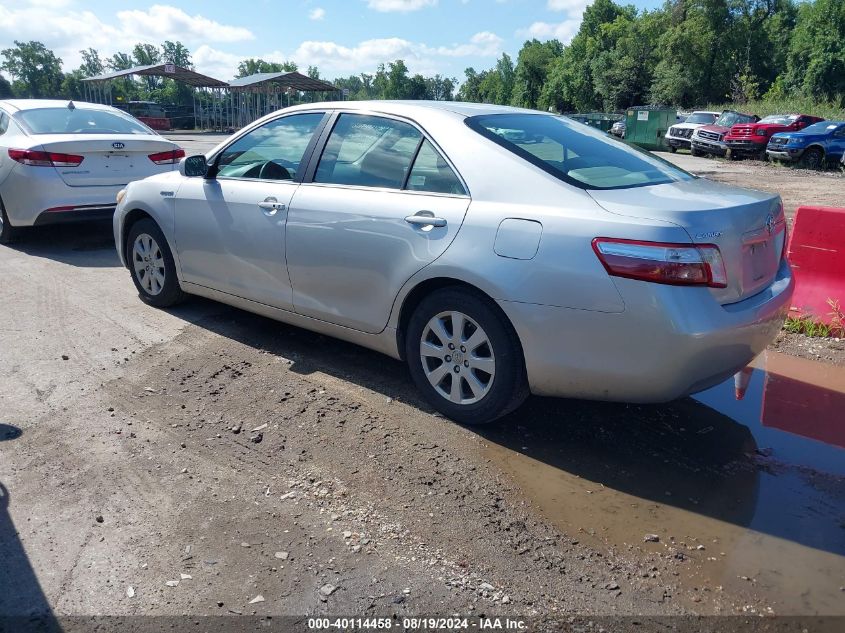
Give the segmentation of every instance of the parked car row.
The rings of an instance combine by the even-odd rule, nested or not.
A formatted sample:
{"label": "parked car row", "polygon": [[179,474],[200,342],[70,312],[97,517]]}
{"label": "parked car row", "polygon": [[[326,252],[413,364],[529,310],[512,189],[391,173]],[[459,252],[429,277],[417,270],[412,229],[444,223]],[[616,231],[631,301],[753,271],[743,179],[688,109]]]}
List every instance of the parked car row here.
{"label": "parked car row", "polygon": [[821,169],[827,165],[842,162],[845,155],[845,121],[827,121],[819,117],[803,114],[770,115],[761,119],[756,115],[726,110],[721,113],[709,112],[695,112],[683,123],[671,126],[665,137],[670,153],[682,148],[689,149],[693,156],[711,155],[736,159],[745,157],[790,162],[800,162],[810,169]]}

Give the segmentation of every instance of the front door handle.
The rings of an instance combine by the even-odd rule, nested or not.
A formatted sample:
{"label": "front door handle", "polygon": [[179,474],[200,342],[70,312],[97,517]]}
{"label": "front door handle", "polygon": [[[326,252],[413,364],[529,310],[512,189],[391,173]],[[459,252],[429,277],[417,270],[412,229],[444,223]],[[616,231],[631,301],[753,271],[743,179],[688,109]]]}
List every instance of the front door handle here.
{"label": "front door handle", "polygon": [[275,197],[268,197],[263,201],[258,203],[258,206],[266,216],[273,216],[279,211],[284,211],[287,206],[283,203],[279,203]]}
{"label": "front door handle", "polygon": [[423,227],[443,227],[447,226],[447,221],[442,218],[435,217],[433,213],[429,211],[421,211],[416,214],[404,218],[406,222],[413,225]]}

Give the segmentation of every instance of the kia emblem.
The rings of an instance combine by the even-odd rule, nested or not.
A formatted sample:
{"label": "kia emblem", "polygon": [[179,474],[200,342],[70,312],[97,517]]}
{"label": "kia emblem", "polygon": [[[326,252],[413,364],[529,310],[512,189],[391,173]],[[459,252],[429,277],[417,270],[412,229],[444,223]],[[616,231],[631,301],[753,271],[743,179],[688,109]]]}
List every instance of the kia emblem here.
{"label": "kia emblem", "polygon": [[112,142],[112,147],[117,150],[125,148],[125,144],[122,142]]}

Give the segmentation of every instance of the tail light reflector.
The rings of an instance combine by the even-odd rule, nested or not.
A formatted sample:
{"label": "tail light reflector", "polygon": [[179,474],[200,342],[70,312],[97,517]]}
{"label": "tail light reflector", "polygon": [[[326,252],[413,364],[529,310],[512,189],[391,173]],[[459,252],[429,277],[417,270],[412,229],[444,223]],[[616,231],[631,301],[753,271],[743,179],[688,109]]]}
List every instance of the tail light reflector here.
{"label": "tail light reflector", "polygon": [[9,157],[22,164],[30,166],[36,166],[75,167],[80,165],[85,158],[82,156],[69,154],[49,152],[26,149],[13,149],[9,148],[8,153]]}
{"label": "tail light reflector", "polygon": [[725,266],[718,246],[710,244],[690,244],[654,242],[600,237],[593,240],[592,245],[597,256],[610,275],[650,282],[674,285],[698,285],[716,288],[724,288],[727,284],[727,276]]}
{"label": "tail light reflector", "polygon": [[179,162],[183,158],[185,157],[185,151],[182,149],[178,149],[174,150],[170,150],[149,155],[149,159],[154,163],[158,165],[174,164]]}

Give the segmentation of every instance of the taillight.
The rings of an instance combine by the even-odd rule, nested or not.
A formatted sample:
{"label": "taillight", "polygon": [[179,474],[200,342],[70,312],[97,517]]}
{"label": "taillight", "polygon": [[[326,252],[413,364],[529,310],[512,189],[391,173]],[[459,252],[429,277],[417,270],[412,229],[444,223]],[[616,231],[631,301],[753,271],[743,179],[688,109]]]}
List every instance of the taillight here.
{"label": "taillight", "polygon": [[174,164],[179,162],[183,158],[185,157],[185,153],[183,149],[177,149],[156,153],[149,155],[149,159],[153,162],[158,165]]}
{"label": "taillight", "polygon": [[709,244],[699,245],[642,241],[600,237],[591,241],[594,251],[610,275],[651,282],[674,285],[699,285],[723,289],[727,284],[727,276],[725,266],[718,246]]}
{"label": "taillight", "polygon": [[84,159],[83,156],[69,154],[20,149],[8,149],[8,154],[10,158],[22,164],[30,166],[36,166],[75,167],[81,164]]}

